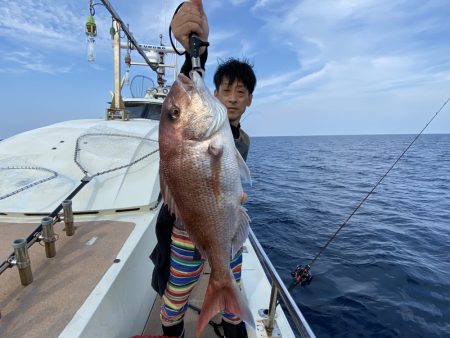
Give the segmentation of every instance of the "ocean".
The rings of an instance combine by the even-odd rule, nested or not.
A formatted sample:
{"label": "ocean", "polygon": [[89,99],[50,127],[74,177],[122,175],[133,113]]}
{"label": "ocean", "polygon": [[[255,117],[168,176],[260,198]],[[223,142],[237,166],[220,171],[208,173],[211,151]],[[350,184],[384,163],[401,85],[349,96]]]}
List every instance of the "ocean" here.
{"label": "ocean", "polygon": [[[450,134],[427,134],[421,136],[312,266],[313,281],[307,286],[297,286],[291,294],[317,337],[450,337]],[[312,259],[399,156],[415,136],[411,135],[375,135],[368,136],[255,137],[251,139],[251,147],[247,163],[252,173],[253,187],[245,187],[250,197],[246,205],[252,220],[251,227],[287,286],[291,280],[290,272],[297,266],[309,263]]]}

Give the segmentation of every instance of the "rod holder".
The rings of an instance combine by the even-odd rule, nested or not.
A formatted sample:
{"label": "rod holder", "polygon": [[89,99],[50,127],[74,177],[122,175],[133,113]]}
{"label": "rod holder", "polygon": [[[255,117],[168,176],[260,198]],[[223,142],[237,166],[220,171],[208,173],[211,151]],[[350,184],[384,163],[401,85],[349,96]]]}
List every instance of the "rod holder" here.
{"label": "rod holder", "polygon": [[53,222],[53,218],[48,216],[42,218],[41,225],[42,223],[42,234],[41,238],[44,242],[45,246],[45,250],[47,258],[51,258],[55,256],[56,255],[56,251],[55,244],[56,238],[54,233]]}
{"label": "rod holder", "polygon": [[70,200],[64,200],[62,203],[65,227],[65,231],[67,236],[73,236],[75,232],[74,217],[73,218],[72,201]]}
{"label": "rod holder", "polygon": [[12,241],[11,243],[13,247],[15,256],[15,260],[13,264],[18,267],[20,279],[23,286],[27,286],[33,282],[33,278],[31,268],[30,259],[28,253],[27,242],[25,238],[20,238]]}

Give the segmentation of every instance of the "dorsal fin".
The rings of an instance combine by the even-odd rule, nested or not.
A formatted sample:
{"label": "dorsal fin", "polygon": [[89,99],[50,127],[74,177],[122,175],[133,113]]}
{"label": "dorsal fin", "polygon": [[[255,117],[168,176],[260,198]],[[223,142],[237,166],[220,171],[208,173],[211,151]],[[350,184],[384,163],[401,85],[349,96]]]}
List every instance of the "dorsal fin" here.
{"label": "dorsal fin", "polygon": [[213,116],[212,123],[202,136],[205,139],[210,137],[218,131],[227,120],[228,122],[227,110],[223,104],[213,95],[206,86],[203,77],[195,71],[192,74],[192,80],[201,98],[201,101],[208,104],[209,111]]}

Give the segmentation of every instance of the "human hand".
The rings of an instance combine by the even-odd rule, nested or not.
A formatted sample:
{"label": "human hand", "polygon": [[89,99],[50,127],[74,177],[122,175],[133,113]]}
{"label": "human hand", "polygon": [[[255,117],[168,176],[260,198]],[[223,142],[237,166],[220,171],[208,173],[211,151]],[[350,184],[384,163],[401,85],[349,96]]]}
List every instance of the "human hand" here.
{"label": "human hand", "polygon": [[[209,29],[207,17],[203,9],[202,0],[192,0],[184,3],[172,19],[171,26],[172,31],[175,37],[187,51],[189,48],[189,37],[193,32],[204,42],[208,42]],[[200,48],[200,54],[204,53],[205,47]]]}

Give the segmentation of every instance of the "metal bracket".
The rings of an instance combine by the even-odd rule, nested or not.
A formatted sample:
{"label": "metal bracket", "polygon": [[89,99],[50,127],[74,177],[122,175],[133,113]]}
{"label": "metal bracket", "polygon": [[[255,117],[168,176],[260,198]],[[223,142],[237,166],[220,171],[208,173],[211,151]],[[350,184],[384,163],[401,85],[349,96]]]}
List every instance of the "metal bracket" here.
{"label": "metal bracket", "polygon": [[108,108],[106,111],[106,120],[119,120],[128,121],[129,119],[129,112],[123,109]]}
{"label": "metal bracket", "polygon": [[261,338],[282,338],[282,336],[280,328],[279,328],[276,320],[274,320],[273,324],[273,328],[271,333],[268,332],[266,328],[268,319],[261,319],[256,321],[256,326],[257,336]]}

